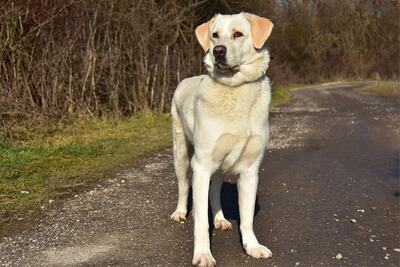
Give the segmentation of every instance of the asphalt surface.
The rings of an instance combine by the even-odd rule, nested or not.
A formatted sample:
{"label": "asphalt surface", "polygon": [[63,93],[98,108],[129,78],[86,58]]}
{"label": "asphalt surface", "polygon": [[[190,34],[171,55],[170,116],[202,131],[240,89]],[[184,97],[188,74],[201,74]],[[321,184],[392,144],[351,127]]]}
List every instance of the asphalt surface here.
{"label": "asphalt surface", "polygon": [[[272,250],[273,258],[265,260],[255,260],[246,255],[241,246],[237,222],[238,217],[237,192],[234,177],[227,177],[222,189],[222,204],[225,214],[233,223],[233,231],[225,232],[212,230],[212,252],[219,266],[400,266],[399,152],[400,148],[400,113],[398,100],[357,93],[360,85],[336,84],[297,90],[288,105],[271,111],[271,142],[261,169],[255,220],[255,231],[260,242]],[[76,195],[59,203],[52,203],[42,206],[43,212],[36,220],[21,218],[21,227],[17,224],[0,232],[0,265],[5,266],[190,266],[193,246],[193,221],[191,217],[183,224],[171,222],[169,218],[175,207],[177,195],[176,179],[173,171],[171,151],[167,150],[145,158],[135,166],[125,166],[110,174],[91,190]]]}

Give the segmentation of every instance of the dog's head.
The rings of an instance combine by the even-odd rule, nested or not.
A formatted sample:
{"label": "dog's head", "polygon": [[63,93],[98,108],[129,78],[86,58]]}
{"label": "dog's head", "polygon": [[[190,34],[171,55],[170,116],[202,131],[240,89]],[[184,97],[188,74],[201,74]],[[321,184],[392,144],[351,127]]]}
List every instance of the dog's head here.
{"label": "dog's head", "polygon": [[[273,26],[272,22],[268,19],[247,13],[242,13],[233,15],[217,15],[207,22],[201,25],[196,28],[196,36],[200,44],[206,53],[205,62],[207,69],[214,78],[225,77],[233,77],[236,73],[240,72],[242,66],[251,64],[259,57],[260,53],[263,53],[262,49],[272,30]],[[269,61],[269,55],[268,59],[267,66]]]}

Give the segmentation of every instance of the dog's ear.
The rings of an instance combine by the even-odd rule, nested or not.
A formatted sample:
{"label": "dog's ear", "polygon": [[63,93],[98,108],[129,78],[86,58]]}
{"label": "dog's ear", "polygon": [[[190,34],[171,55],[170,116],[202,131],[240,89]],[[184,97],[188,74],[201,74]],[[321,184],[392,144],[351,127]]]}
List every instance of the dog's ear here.
{"label": "dog's ear", "polygon": [[243,13],[248,21],[249,21],[251,29],[252,38],[254,47],[258,49],[262,48],[264,44],[270,35],[272,31],[273,27],[273,23],[268,19],[255,15],[247,13]]}
{"label": "dog's ear", "polygon": [[213,17],[213,18],[206,22],[198,26],[195,31],[196,36],[198,41],[202,47],[205,52],[207,52],[210,46],[210,39],[209,28],[210,28],[215,17]]}

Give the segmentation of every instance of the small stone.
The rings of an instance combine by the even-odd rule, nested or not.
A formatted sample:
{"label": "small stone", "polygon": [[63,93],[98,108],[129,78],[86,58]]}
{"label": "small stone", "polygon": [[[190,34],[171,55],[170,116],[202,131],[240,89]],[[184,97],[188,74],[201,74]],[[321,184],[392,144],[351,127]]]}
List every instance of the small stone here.
{"label": "small stone", "polygon": [[146,200],[146,203],[150,203],[150,200]]}
{"label": "small stone", "polygon": [[125,180],[121,180],[121,183],[125,183]]}
{"label": "small stone", "polygon": [[282,186],[287,186],[287,184],[285,183],[281,183]]}
{"label": "small stone", "polygon": [[340,260],[341,259],[343,258],[342,254],[340,253],[338,253],[335,258]]}
{"label": "small stone", "polygon": [[365,210],[363,209],[358,209],[357,212],[360,213],[365,213]]}
{"label": "small stone", "polygon": [[21,194],[29,194],[29,191],[25,191],[23,190],[19,192],[21,192]]}
{"label": "small stone", "polygon": [[336,223],[337,222],[341,221],[339,219],[335,219]]}
{"label": "small stone", "polygon": [[374,242],[374,241],[371,237],[369,240],[370,242]]}
{"label": "small stone", "polygon": [[77,194],[73,196],[76,198],[79,196]]}
{"label": "small stone", "polygon": [[43,205],[40,207],[43,211],[45,208],[45,206]]}
{"label": "small stone", "polygon": [[377,207],[373,206],[372,205],[371,210],[375,210],[373,211],[377,210]]}
{"label": "small stone", "polygon": [[387,247],[382,247],[382,250],[387,251]]}
{"label": "small stone", "polygon": [[400,253],[400,248],[394,248],[393,251],[398,252]]}
{"label": "small stone", "polygon": [[53,199],[49,199],[48,202],[50,204],[51,204],[55,201]]}
{"label": "small stone", "polygon": [[300,264],[300,262],[296,262],[295,265],[295,266],[299,266]]}
{"label": "small stone", "polygon": [[89,191],[90,196],[91,195],[95,194],[94,193],[93,189],[92,191]]}
{"label": "small stone", "polygon": [[350,222],[355,224],[357,221],[354,219],[349,220],[352,221]]}
{"label": "small stone", "polygon": [[385,260],[389,260],[389,258],[386,254],[384,257]]}

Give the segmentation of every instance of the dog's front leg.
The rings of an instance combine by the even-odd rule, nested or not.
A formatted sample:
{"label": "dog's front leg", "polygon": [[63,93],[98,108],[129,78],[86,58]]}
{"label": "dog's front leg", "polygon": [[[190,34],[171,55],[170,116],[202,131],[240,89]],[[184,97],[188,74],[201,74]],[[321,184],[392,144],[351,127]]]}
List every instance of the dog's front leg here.
{"label": "dog's front leg", "polygon": [[192,263],[194,265],[210,267],[214,266],[216,263],[211,253],[210,248],[208,214],[208,198],[210,178],[212,174],[212,167],[210,162],[199,161],[195,155],[192,159],[193,179],[193,199],[194,221],[194,253]]}
{"label": "dog's front leg", "polygon": [[260,245],[254,233],[253,226],[253,222],[255,205],[258,182],[258,168],[253,167],[245,170],[241,172],[240,176],[237,183],[238,187],[239,200],[240,222],[240,229],[242,236],[242,240],[244,249],[246,250],[247,254],[255,258],[268,258],[272,256],[272,252],[266,247],[262,245]]}

